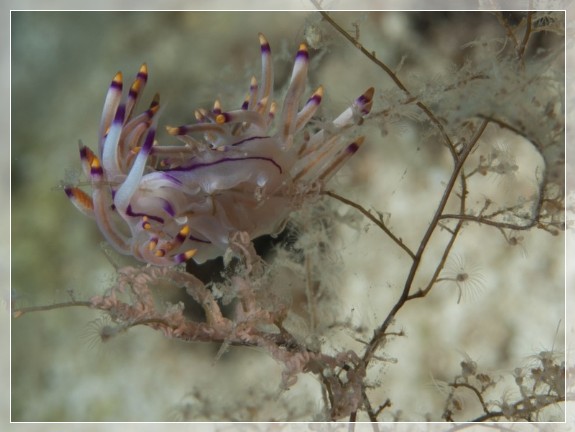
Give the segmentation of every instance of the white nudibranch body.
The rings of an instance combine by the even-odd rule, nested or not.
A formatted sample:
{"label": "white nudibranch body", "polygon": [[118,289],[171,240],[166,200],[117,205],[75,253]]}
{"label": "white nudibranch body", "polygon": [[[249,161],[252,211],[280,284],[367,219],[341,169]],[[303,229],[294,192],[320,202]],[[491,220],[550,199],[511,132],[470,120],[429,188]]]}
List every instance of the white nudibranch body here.
{"label": "white nudibranch body", "polygon": [[106,96],[99,132],[98,153],[81,144],[80,151],[82,166],[91,186],[91,194],[73,185],[65,186],[65,192],[78,209],[95,219],[101,231],[111,245],[121,253],[134,256],[140,261],[157,265],[174,265],[190,259],[200,262],[225,254],[233,234],[246,232],[251,239],[281,231],[289,214],[296,208],[307,191],[322,187],[357,150],[364,140],[361,136],[349,143],[341,133],[355,124],[355,120],[370,112],[374,90],[370,88],[326,128],[312,133],[302,132],[316,111],[322,99],[323,90],[320,86],[299,110],[299,102],[305,87],[308,64],[308,48],[302,43],[297,53],[289,86],[280,115],[273,129],[277,105],[272,101],[273,73],[270,47],[264,36],[260,34],[262,77],[260,86],[253,77],[248,95],[240,109],[224,112],[218,100],[211,111],[200,109],[195,112],[196,124],[167,128],[168,134],[177,136],[184,145],[160,146],[155,139],[160,97],[155,95],[149,109],[133,117],[133,110],[145,86],[148,75],[147,65],[142,65],[126,98],[122,97],[123,80],[120,71],[116,74]]}

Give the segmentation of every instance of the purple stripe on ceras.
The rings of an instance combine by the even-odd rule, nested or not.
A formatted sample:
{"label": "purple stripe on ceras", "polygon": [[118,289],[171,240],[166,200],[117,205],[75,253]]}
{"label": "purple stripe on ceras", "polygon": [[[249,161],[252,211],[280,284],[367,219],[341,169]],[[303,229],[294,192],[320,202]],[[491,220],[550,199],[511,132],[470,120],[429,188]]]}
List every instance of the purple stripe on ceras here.
{"label": "purple stripe on ceras", "polygon": [[122,105],[119,105],[113,120],[112,125],[113,126],[117,124],[123,125],[125,116],[126,110],[126,108],[125,104],[120,104]]}
{"label": "purple stripe on ceras", "polygon": [[208,163],[201,163],[193,164],[189,166],[184,166],[176,167],[165,170],[169,172],[172,171],[192,171],[199,168],[203,168],[212,166],[217,165],[222,163],[249,160],[262,160],[271,163],[276,166],[280,173],[284,173],[280,165],[272,159],[270,158],[258,156],[234,158],[223,158],[217,161]]}
{"label": "purple stripe on ceras", "polygon": [[347,148],[346,147],[346,152],[351,153],[349,154],[354,154],[359,148],[360,147],[358,143],[354,142],[350,144],[349,144]]}
{"label": "purple stripe on ceras", "polygon": [[156,129],[154,128],[150,128],[147,134],[144,142],[142,146],[138,155],[142,154],[146,156],[147,156],[151,153],[154,141]]}
{"label": "purple stripe on ceras", "polygon": [[180,254],[174,256],[173,261],[177,264],[181,264],[185,262],[186,260],[185,254],[184,253],[180,253]]}
{"label": "purple stripe on ceras", "polygon": [[359,107],[362,114],[367,114],[370,112],[371,108],[371,104],[373,97],[374,91],[373,87],[369,89],[366,92],[356,99],[355,104]]}
{"label": "purple stripe on ceras", "polygon": [[[172,135],[179,136],[186,135],[188,130],[189,129],[185,126],[179,126],[175,128],[176,130],[176,132]],[[170,133],[171,134],[172,134],[171,130]]]}
{"label": "purple stripe on ceras", "polygon": [[112,90],[112,89],[121,93],[122,92],[123,84],[121,80],[117,80],[113,79],[110,85],[110,90]]}
{"label": "purple stripe on ceras", "polygon": [[[146,83],[148,78],[148,74],[146,72],[140,71],[139,71],[136,77],[136,81],[134,84],[139,80],[144,84]],[[134,98],[134,100],[137,96],[141,87],[142,86],[138,86],[132,85],[129,92],[129,97]]]}
{"label": "purple stripe on ceras", "polygon": [[322,97],[318,94],[316,93],[311,96],[306,103],[306,105],[311,104],[319,105],[321,103]]}
{"label": "purple stripe on ceras", "polygon": [[307,48],[306,49],[302,49],[298,50],[297,55],[296,53],[295,61],[303,61],[307,62],[309,58],[309,54]]}
{"label": "purple stripe on ceras", "polygon": [[151,110],[159,106],[160,102],[160,97],[158,93],[156,93],[150,105],[149,110]]}
{"label": "purple stripe on ceras", "polygon": [[[254,76],[250,83],[249,92],[249,94],[246,98],[242,104],[241,109],[246,111],[249,107],[250,100],[255,97],[256,93],[257,95],[258,85],[256,80]],[[268,44],[268,50],[267,50],[269,53],[269,46]],[[264,53],[264,51],[261,52]]]}
{"label": "purple stripe on ceras", "polygon": [[260,46],[262,56],[263,55],[270,55],[271,53],[271,49],[269,44],[266,40],[264,44],[263,42]]}
{"label": "purple stripe on ceras", "polygon": [[149,108],[145,112],[148,118],[152,119],[156,112],[158,111],[160,103],[160,97],[158,93],[156,93],[153,99],[150,104]]}
{"label": "purple stripe on ceras", "polygon": [[356,140],[347,146],[346,151],[348,153],[354,154],[360,147],[363,143],[365,139],[365,137],[364,136],[360,136],[355,139]]}
{"label": "purple stripe on ceras", "polygon": [[186,235],[185,235],[180,232],[177,232],[179,233],[175,236],[174,241],[180,244],[184,242],[186,239],[187,238]]}
{"label": "purple stripe on ceras", "polygon": [[93,178],[94,177],[98,178],[103,176],[103,168],[99,165],[97,166],[92,166],[90,169],[90,174]]}
{"label": "purple stripe on ceras", "polygon": [[356,104],[362,109],[362,113],[365,106],[366,105],[370,102],[370,98],[369,100],[365,95],[362,95],[356,99]]}
{"label": "purple stripe on ceras", "polygon": [[87,161],[88,159],[89,153],[90,151],[87,146],[82,145],[81,147],[80,145],[80,155],[81,161]]}

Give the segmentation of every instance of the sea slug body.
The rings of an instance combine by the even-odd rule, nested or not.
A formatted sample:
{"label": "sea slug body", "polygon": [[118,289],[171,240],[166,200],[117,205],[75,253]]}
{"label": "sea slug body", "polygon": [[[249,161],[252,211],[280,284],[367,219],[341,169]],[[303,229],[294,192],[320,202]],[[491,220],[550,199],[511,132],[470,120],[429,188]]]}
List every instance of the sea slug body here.
{"label": "sea slug body", "polygon": [[160,108],[159,95],[154,97],[148,109],[139,115],[134,115],[134,109],[147,82],[148,68],[142,65],[127,95],[123,98],[123,77],[119,71],[113,79],[106,96],[100,127],[97,153],[80,144],[80,157],[83,169],[91,187],[90,194],[74,184],[65,187],[66,194],[77,208],[94,219],[108,242],[121,253],[133,256],[143,262],[164,266],[174,265],[190,259],[200,262],[225,254],[231,236],[238,232],[248,233],[250,239],[281,232],[290,213],[296,209],[306,191],[321,188],[361,146],[364,137],[355,138],[350,144],[343,134],[371,110],[374,89],[370,88],[354,101],[352,105],[324,128],[317,131],[304,130],[321,103],[324,89],[320,86],[300,109],[299,102],[305,89],[309,54],[305,44],[301,44],[296,55],[292,75],[280,114],[276,116],[277,104],[272,101],[273,72],[270,46],[264,36],[259,34],[262,63],[261,84],[252,77],[248,95],[238,110],[224,111],[218,100],[211,110],[199,109],[195,111],[196,123],[167,129],[168,133],[179,138],[183,145],[159,145],[155,139]]}

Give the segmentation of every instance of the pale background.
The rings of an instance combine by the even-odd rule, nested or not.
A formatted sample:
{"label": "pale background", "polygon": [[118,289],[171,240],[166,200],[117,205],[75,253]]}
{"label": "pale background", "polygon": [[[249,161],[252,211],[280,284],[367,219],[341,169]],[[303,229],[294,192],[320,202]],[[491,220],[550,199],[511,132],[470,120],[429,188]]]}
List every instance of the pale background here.
{"label": "pale background", "polygon": [[[304,13],[48,13],[16,13],[12,18],[12,291],[23,304],[42,304],[64,299],[71,288],[79,297],[103,290],[112,280],[112,269],[98,245],[101,236],[92,222],[82,217],[56,188],[78,164],[77,140],[94,145],[104,93],[115,71],[122,70],[128,81],[143,61],[148,62],[150,77],[144,103],[158,90],[167,106],[163,124],[184,122],[197,106],[209,106],[217,95],[225,105],[240,104],[252,73],[260,74],[258,32],[266,34],[272,46],[278,83],[288,76],[294,51],[304,36],[305,24],[318,18]],[[27,316],[12,323],[12,421],[176,421],[177,407],[189,400],[189,393],[197,388],[214,406],[213,417],[205,420],[234,419],[234,400],[253,398],[258,408],[255,419],[281,419],[287,414],[281,405],[301,407],[300,420],[310,420],[319,402],[305,393],[317,394],[317,385],[311,377],[303,377],[291,391],[277,395],[281,369],[266,354],[252,350],[234,350],[213,365],[216,348],[167,340],[149,330],[133,330],[106,345],[92,348],[84,333],[87,323],[98,316],[88,310],[68,310]],[[398,358],[398,365],[389,364],[383,377],[387,392],[410,420],[423,420],[423,414],[440,410],[431,376],[447,379],[457,373],[462,351],[470,355],[486,370],[504,370],[528,363],[528,356],[547,348],[563,349],[563,332],[554,333],[563,315],[563,244],[542,233],[526,236],[523,248],[509,248],[496,233],[470,227],[464,248],[466,259],[476,261],[488,282],[475,298],[456,304],[457,292],[447,286],[419,304],[411,305],[398,317],[410,336],[391,345],[390,355]],[[431,164],[430,154],[417,152],[404,134],[401,152],[392,138],[375,136],[333,184],[365,204],[390,213],[398,231],[408,238],[407,229],[426,222],[414,217],[441,188],[441,173],[415,169],[407,163]],[[371,226],[369,232],[341,229],[341,257],[346,266],[342,291],[341,313],[374,325],[386,312],[398,290],[392,288],[402,280],[400,252]],[[337,40],[311,55],[316,63],[310,73],[310,87],[322,83],[326,89],[324,116],[337,114],[368,85],[385,88],[379,71],[342,40]],[[367,28],[388,35],[388,45],[377,46],[378,54],[393,56],[417,43],[409,20],[400,15],[358,13],[341,18],[342,22],[360,22],[364,44],[371,41]],[[371,186],[358,189],[353,189],[361,179]],[[230,418],[218,418],[223,410]]]}

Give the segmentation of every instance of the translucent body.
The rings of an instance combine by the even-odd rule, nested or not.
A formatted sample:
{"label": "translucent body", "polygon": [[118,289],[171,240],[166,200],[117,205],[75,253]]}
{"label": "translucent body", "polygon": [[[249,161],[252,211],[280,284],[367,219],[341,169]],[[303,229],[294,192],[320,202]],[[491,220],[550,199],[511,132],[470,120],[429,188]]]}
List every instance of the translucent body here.
{"label": "translucent body", "polygon": [[126,98],[122,97],[122,74],[116,74],[108,91],[102,116],[97,154],[84,146],[80,146],[82,165],[91,185],[90,195],[74,185],[65,188],[67,195],[82,212],[94,218],[105,237],[119,252],[132,255],[141,261],[158,265],[174,265],[192,258],[199,262],[222,255],[229,246],[230,238],[237,233],[247,233],[250,239],[280,232],[290,212],[297,207],[305,193],[322,187],[360,146],[363,141],[362,136],[351,143],[344,141],[340,133],[370,111],[373,92],[371,87],[325,129],[311,134],[302,131],[317,110],[323,94],[321,87],[316,90],[300,110],[299,105],[307,77],[308,51],[304,44],[300,45],[295,60],[291,80],[279,118],[275,123],[276,104],[271,101],[273,74],[270,46],[260,33],[262,64],[261,87],[252,77],[249,93],[240,109],[224,113],[218,100],[211,111],[197,109],[195,124],[167,128],[169,134],[177,136],[184,145],[162,146],[154,141],[159,108],[159,96],[155,97],[147,111],[133,118],[132,113],[147,80],[147,65],[142,66]]}

